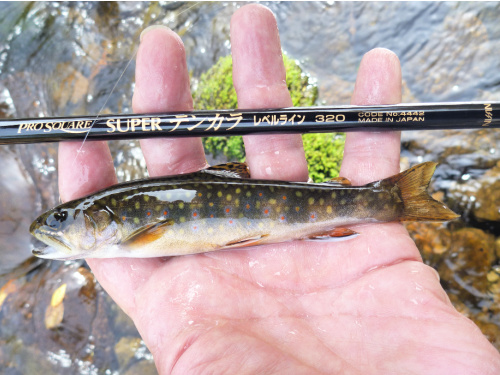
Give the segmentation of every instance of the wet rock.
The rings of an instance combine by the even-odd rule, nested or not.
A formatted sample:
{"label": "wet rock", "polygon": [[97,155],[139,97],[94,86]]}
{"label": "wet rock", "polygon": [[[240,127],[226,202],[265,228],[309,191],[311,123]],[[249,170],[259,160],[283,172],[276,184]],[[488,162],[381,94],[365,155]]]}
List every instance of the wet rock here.
{"label": "wet rock", "polygon": [[127,370],[122,374],[126,375],[157,375],[158,373],[155,365],[154,362],[150,361],[142,361],[135,363]]}
{"label": "wet rock", "polygon": [[488,171],[478,180],[481,186],[475,195],[476,198],[473,213],[476,218],[480,220],[500,221],[500,162],[498,162],[496,166]]}
{"label": "wet rock", "polygon": [[123,337],[115,344],[115,351],[120,368],[124,368],[129,365],[131,361],[135,356],[136,351],[142,346],[141,342],[143,341],[137,337]]}
{"label": "wet rock", "polygon": [[479,177],[451,184],[449,190],[449,199],[455,206],[459,206],[461,210],[466,216],[471,215],[477,220],[482,221],[491,221],[496,222],[500,221],[500,162],[498,162]]}
{"label": "wet rock", "polygon": [[451,232],[445,224],[441,223],[431,223],[412,222],[408,223],[405,223],[405,226],[413,240],[414,240],[426,263],[430,265],[435,265],[445,252],[449,250],[451,246],[452,240]]}
{"label": "wet rock", "polygon": [[451,237],[451,246],[445,257],[438,267],[438,270],[444,282],[449,284],[450,287],[458,291],[460,296],[470,300],[471,296],[479,298],[488,298],[488,291],[490,284],[487,278],[488,273],[496,260],[495,240],[494,236],[475,228],[464,228],[452,232]]}
{"label": "wet rock", "polygon": [[5,147],[0,147],[0,160],[2,160],[2,168],[0,168],[0,253],[2,257],[0,264],[0,274],[15,267],[31,256],[31,239],[29,235],[29,227],[33,219],[33,209],[36,205],[36,195],[32,180],[23,165],[15,154]]}

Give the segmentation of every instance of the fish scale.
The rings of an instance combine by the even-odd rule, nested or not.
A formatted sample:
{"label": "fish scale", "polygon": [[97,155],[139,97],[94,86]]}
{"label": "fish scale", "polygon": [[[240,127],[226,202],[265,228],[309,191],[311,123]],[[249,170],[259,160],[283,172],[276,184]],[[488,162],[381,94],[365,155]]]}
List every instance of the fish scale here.
{"label": "fish scale", "polygon": [[35,236],[49,245],[46,249],[34,252],[37,256],[59,259],[90,257],[147,257],[189,254],[293,240],[323,240],[357,235],[349,227],[360,223],[414,220],[443,221],[458,217],[441,203],[431,198],[425,190],[435,167],[435,163],[423,163],[392,177],[362,186],[353,186],[345,179],[318,184],[265,180],[251,180],[245,164],[231,163],[189,174],[135,181],[117,185],[87,197],[66,203],[42,215],[32,224],[31,231]]}

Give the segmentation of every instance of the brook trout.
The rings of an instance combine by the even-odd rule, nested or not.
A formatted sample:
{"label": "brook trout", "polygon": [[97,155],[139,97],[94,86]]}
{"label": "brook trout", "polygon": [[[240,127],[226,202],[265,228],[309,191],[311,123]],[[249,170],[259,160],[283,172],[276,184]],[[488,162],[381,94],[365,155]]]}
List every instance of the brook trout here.
{"label": "brook trout", "polygon": [[459,217],[442,203],[432,199],[426,190],[437,163],[427,162],[413,167],[397,175],[362,186],[352,186],[348,180],[342,178],[319,184],[265,180],[252,180],[245,164],[233,163],[212,167],[195,173],[129,182],[116,185],[86,197],[65,203],[41,215],[30,227],[31,234],[50,246],[41,250],[34,250],[34,254],[42,258],[59,259],[127,257],[157,257],[190,254],[294,240],[325,240],[358,235],[349,226],[362,223],[401,221],[447,221]]}

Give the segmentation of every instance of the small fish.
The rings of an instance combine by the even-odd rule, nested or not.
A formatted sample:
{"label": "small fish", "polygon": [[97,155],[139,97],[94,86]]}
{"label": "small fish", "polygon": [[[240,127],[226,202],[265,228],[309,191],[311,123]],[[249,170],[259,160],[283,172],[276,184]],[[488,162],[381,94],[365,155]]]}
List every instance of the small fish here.
{"label": "small fish", "polygon": [[86,197],[65,203],[41,215],[31,226],[30,231],[36,237],[50,246],[42,250],[33,250],[34,254],[42,258],[59,259],[127,257],[157,257],[189,254],[295,240],[326,240],[352,237],[358,234],[348,227],[358,224],[397,221],[447,221],[459,217],[443,204],[431,198],[426,190],[437,163],[427,162],[413,167],[397,175],[362,186],[353,186],[345,177],[319,184],[265,180],[252,180],[245,164],[233,163],[212,167],[195,173],[134,181],[116,185]]}

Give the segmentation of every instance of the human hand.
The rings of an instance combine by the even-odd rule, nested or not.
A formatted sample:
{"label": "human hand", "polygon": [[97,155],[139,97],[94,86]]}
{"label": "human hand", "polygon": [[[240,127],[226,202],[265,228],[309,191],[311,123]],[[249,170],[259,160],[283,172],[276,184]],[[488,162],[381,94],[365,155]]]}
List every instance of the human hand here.
{"label": "human hand", "polygon": [[[422,263],[418,250],[401,223],[358,226],[359,236],[352,240],[337,243],[300,241],[242,249],[168,258],[142,259],[88,259],[89,264],[100,283],[133,320],[153,355],[160,373],[244,373],[441,374],[500,374],[500,356],[475,325],[455,310],[440,285],[436,272]],[[270,11],[260,5],[248,5],[235,12],[231,24],[231,40],[235,82],[240,108],[285,107],[292,105],[287,89],[276,22]],[[137,58],[134,110],[140,112],[191,110],[192,106],[184,49],[180,38],[171,31],[156,29],[144,34]],[[400,136],[396,133],[351,133],[347,137],[341,174],[356,184],[363,184],[399,173]],[[86,142],[83,149],[85,157],[73,161],[81,143],[61,143],[59,154],[60,192],[64,202],[116,183],[111,156],[105,142]],[[245,137],[248,164],[253,178],[292,180],[307,180],[307,169],[300,136],[293,135]],[[401,74],[398,58],[388,50],[378,49],[366,54],[360,66],[352,104],[394,104],[401,100]],[[141,141],[149,172],[153,176],[192,172],[204,168],[206,163],[200,139],[156,139]]]}

